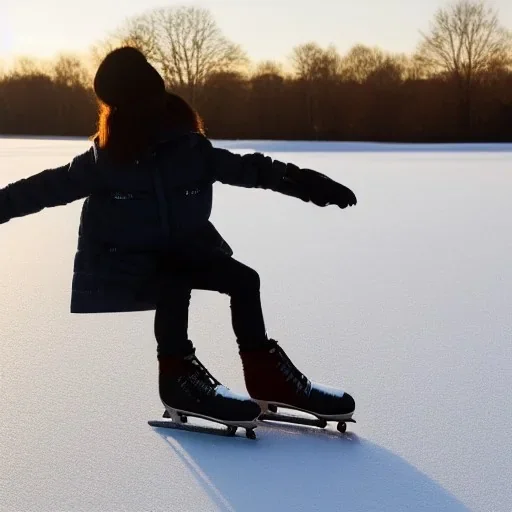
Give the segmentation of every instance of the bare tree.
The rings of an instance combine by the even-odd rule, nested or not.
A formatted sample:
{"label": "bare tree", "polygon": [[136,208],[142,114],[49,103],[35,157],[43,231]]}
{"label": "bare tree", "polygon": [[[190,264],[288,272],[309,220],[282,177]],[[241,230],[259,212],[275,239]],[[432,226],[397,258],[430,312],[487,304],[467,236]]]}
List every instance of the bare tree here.
{"label": "bare tree", "polygon": [[325,50],[315,43],[310,43],[301,45],[294,48],[291,56],[291,60],[296,76],[301,79],[310,81],[320,79],[330,79],[338,76],[340,64],[340,57],[335,48],[331,45]]}
{"label": "bare tree", "polygon": [[119,45],[125,45],[137,48],[144,53],[147,59],[154,62],[158,61],[161,53],[161,40],[160,25],[161,23],[157,14],[159,11],[153,10],[131,18],[126,21],[114,34],[114,38],[118,41]]}
{"label": "bare tree", "polygon": [[320,138],[324,125],[322,114],[322,105],[327,97],[331,95],[339,81],[340,57],[333,45],[325,49],[315,43],[311,42],[294,48],[290,58],[295,75],[298,79],[295,84],[303,99],[304,108],[300,110],[306,127],[304,137]]}
{"label": "bare tree", "polygon": [[284,74],[282,66],[280,63],[272,61],[265,61],[258,63],[252,76],[255,77],[269,76],[284,77]]}
{"label": "bare tree", "polygon": [[155,65],[161,56],[161,47],[162,41],[159,24],[157,22],[158,17],[155,11],[150,11],[126,20],[123,25],[118,28],[104,39],[95,43],[90,49],[90,55],[93,66],[97,67],[107,54],[116,48],[123,46],[130,46],[139,49]]}
{"label": "bare tree", "polygon": [[[222,33],[209,10],[193,7],[171,7],[153,10],[130,19],[119,29],[113,38],[118,45],[129,45],[139,48],[153,64],[157,66],[162,73],[168,85],[183,91],[187,91],[190,100],[194,101],[198,86],[204,84],[209,75],[226,72],[236,71],[248,61],[240,46],[228,40]],[[103,44],[103,48],[108,48],[109,44]]]}
{"label": "bare tree", "polygon": [[425,78],[421,66],[416,59],[400,53],[395,54],[386,52],[377,47],[369,47],[361,44],[357,44],[349,50],[349,52],[341,59],[341,70],[342,78],[346,81],[351,81],[359,83],[363,83],[369,80],[373,82],[392,83],[398,83],[412,79]]}
{"label": "bare tree", "polygon": [[406,58],[406,79],[413,80],[429,79],[429,71],[422,61],[421,57],[416,53]]}
{"label": "bare tree", "polygon": [[419,79],[421,77],[426,77],[422,73],[422,69],[418,65],[417,61],[415,60],[414,55],[409,55],[402,53],[398,53],[396,54],[390,54],[388,58],[400,71],[400,76],[403,81]]}
{"label": "bare tree", "polygon": [[44,74],[44,65],[41,61],[37,61],[29,57],[24,56],[17,59],[14,63],[11,69],[11,75],[16,76],[38,76]]}
{"label": "bare tree", "polygon": [[371,72],[366,78],[366,82],[377,86],[390,88],[391,87],[395,87],[402,83],[406,72],[405,68],[400,61],[390,56],[388,56],[382,64]]}
{"label": "bare tree", "polygon": [[418,58],[430,71],[442,73],[454,79],[459,89],[460,96],[461,120],[466,130],[470,129],[471,93],[473,84],[482,74],[498,65],[506,66],[510,61],[511,39],[510,33],[500,25],[497,12],[480,0],[460,0],[448,7],[439,9],[435,14],[429,34],[422,34],[423,39],[418,48]]}
{"label": "bare tree", "polygon": [[64,85],[71,87],[75,87],[80,86],[85,87],[89,82],[90,78],[87,71],[78,57],[71,55],[61,55],[54,64],[51,71],[51,76],[57,84]]}
{"label": "bare tree", "polygon": [[96,42],[90,46],[89,51],[89,65],[91,70],[96,70],[99,65],[104,58],[109,52],[122,45],[122,43],[120,39],[116,37],[116,34],[111,34],[103,39]]}
{"label": "bare tree", "polygon": [[386,56],[384,52],[378,48],[373,48],[358,44],[351,48],[345,57],[341,60],[341,69],[342,75],[345,80],[351,80],[360,83],[364,82],[369,76],[384,65],[386,61]]}
{"label": "bare tree", "polygon": [[480,73],[499,62],[506,64],[510,61],[511,39],[510,33],[500,25],[497,12],[481,1],[461,0],[446,9],[441,9],[436,12],[429,34],[422,34],[423,40],[420,44],[418,53],[424,64],[430,67],[435,71],[447,72],[466,82],[470,81]]}
{"label": "bare tree", "polygon": [[160,11],[161,28],[164,36],[164,43],[161,49],[161,62],[170,80],[181,85],[187,85],[192,88],[204,82],[209,74],[232,71],[246,62],[246,58],[240,46],[231,42],[223,36],[211,13],[207,10],[191,7],[183,7],[175,10]]}

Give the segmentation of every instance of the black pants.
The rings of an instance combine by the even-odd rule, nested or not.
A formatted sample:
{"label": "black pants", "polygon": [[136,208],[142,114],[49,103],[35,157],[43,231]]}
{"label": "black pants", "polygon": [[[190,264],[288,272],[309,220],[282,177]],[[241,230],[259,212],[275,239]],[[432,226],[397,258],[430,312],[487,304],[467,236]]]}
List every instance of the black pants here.
{"label": "black pants", "polygon": [[160,296],[157,304],[154,325],[158,358],[166,356],[185,356],[191,354],[194,350],[192,343],[188,337],[188,314],[192,289],[216,291],[230,296],[231,302],[232,325],[240,350],[253,350],[265,346],[267,339],[260,298],[260,279],[256,271],[228,256],[215,258],[206,262],[196,262],[172,260],[168,266],[173,269],[165,274],[162,282]]}

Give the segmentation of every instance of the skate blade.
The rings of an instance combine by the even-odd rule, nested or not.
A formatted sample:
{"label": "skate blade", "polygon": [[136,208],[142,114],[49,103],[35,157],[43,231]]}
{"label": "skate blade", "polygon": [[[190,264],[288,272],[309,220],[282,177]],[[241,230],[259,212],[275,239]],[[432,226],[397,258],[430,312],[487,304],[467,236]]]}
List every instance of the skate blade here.
{"label": "skate blade", "polygon": [[[344,414],[332,415],[325,415],[314,413],[310,411],[292,406],[287,404],[276,402],[268,402],[264,401],[256,400],[262,410],[264,414],[272,415],[276,413],[277,408],[293,411],[301,412],[322,420],[335,422],[338,421],[344,421],[349,422],[356,423],[356,421],[352,419],[354,412]],[[299,416],[287,415],[288,416],[298,417]]]}
{"label": "skate blade", "polygon": [[[271,403],[258,401],[263,412],[258,419],[263,422],[280,422],[322,428],[326,428],[329,421],[337,422],[337,430],[341,433],[345,433],[347,428],[346,422],[357,423],[352,417],[353,413],[348,415],[326,416],[317,415],[310,412],[283,404],[272,402]],[[283,414],[276,411],[278,407],[285,409],[299,411],[315,417],[311,418],[290,414]]]}
{"label": "skate blade", "polygon": [[[247,438],[252,439],[256,438],[254,430],[258,425],[256,420],[246,422],[228,421],[221,420],[207,416],[182,410],[177,410],[166,406],[163,416],[166,420],[151,420],[147,422],[151,427],[174,429],[193,432],[204,433],[226,436],[234,436],[239,428],[245,429]],[[208,421],[218,426],[209,426],[199,425],[194,423],[188,424],[188,417]],[[218,427],[223,426],[227,427],[225,430]]]}
{"label": "skate blade", "polygon": [[[238,437],[236,434],[237,427],[231,426],[225,429],[192,424],[185,424],[177,423],[171,420],[149,420],[148,423],[151,427],[158,428],[179,430],[188,432],[221,436],[222,437]],[[245,433],[247,438],[253,439],[257,438],[251,428],[250,432]]]}
{"label": "skate blade", "polygon": [[182,417],[192,417],[201,419],[209,421],[221,425],[237,427],[244,428],[248,429],[257,427],[257,419],[250,421],[235,421],[223,420],[205,415],[193,412],[183,410],[179,409],[174,409],[169,406],[165,405],[165,411],[163,417],[166,418],[170,418],[173,422],[180,423],[185,423],[182,421]]}

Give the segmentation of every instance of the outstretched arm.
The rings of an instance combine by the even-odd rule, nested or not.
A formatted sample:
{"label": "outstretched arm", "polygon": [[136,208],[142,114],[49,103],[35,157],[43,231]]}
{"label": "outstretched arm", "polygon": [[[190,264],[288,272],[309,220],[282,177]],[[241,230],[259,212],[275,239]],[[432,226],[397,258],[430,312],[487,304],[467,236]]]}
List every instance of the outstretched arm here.
{"label": "outstretched arm", "polygon": [[243,155],[235,154],[223,149],[215,148],[205,139],[208,146],[210,166],[215,180],[226,184],[244,187],[269,189],[280,193],[298,198],[306,202],[312,202],[319,206],[326,206],[333,204],[343,208],[357,204],[357,198],[351,190],[322,174],[308,169],[301,169],[293,164],[280,162],[258,153]]}
{"label": "outstretched arm", "polygon": [[53,169],[49,169],[11,184],[0,190],[0,224],[8,221],[13,218],[24,216],[38,212],[45,208],[66,204],[85,197],[89,196],[96,187],[98,182],[93,150],[91,149],[86,152],[77,156],[67,165]]}

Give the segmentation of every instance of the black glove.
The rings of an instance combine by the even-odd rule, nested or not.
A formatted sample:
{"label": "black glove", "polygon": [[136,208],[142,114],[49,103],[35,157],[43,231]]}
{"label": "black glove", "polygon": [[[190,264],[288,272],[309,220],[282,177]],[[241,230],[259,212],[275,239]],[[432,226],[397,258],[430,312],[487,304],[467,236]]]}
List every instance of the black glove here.
{"label": "black glove", "polygon": [[340,184],[326,176],[313,170],[305,169],[301,169],[288,163],[286,172],[280,192],[297,197],[305,201],[310,201],[319,206],[324,207],[333,204],[339,206],[341,209],[358,204],[355,194],[348,188]]}

